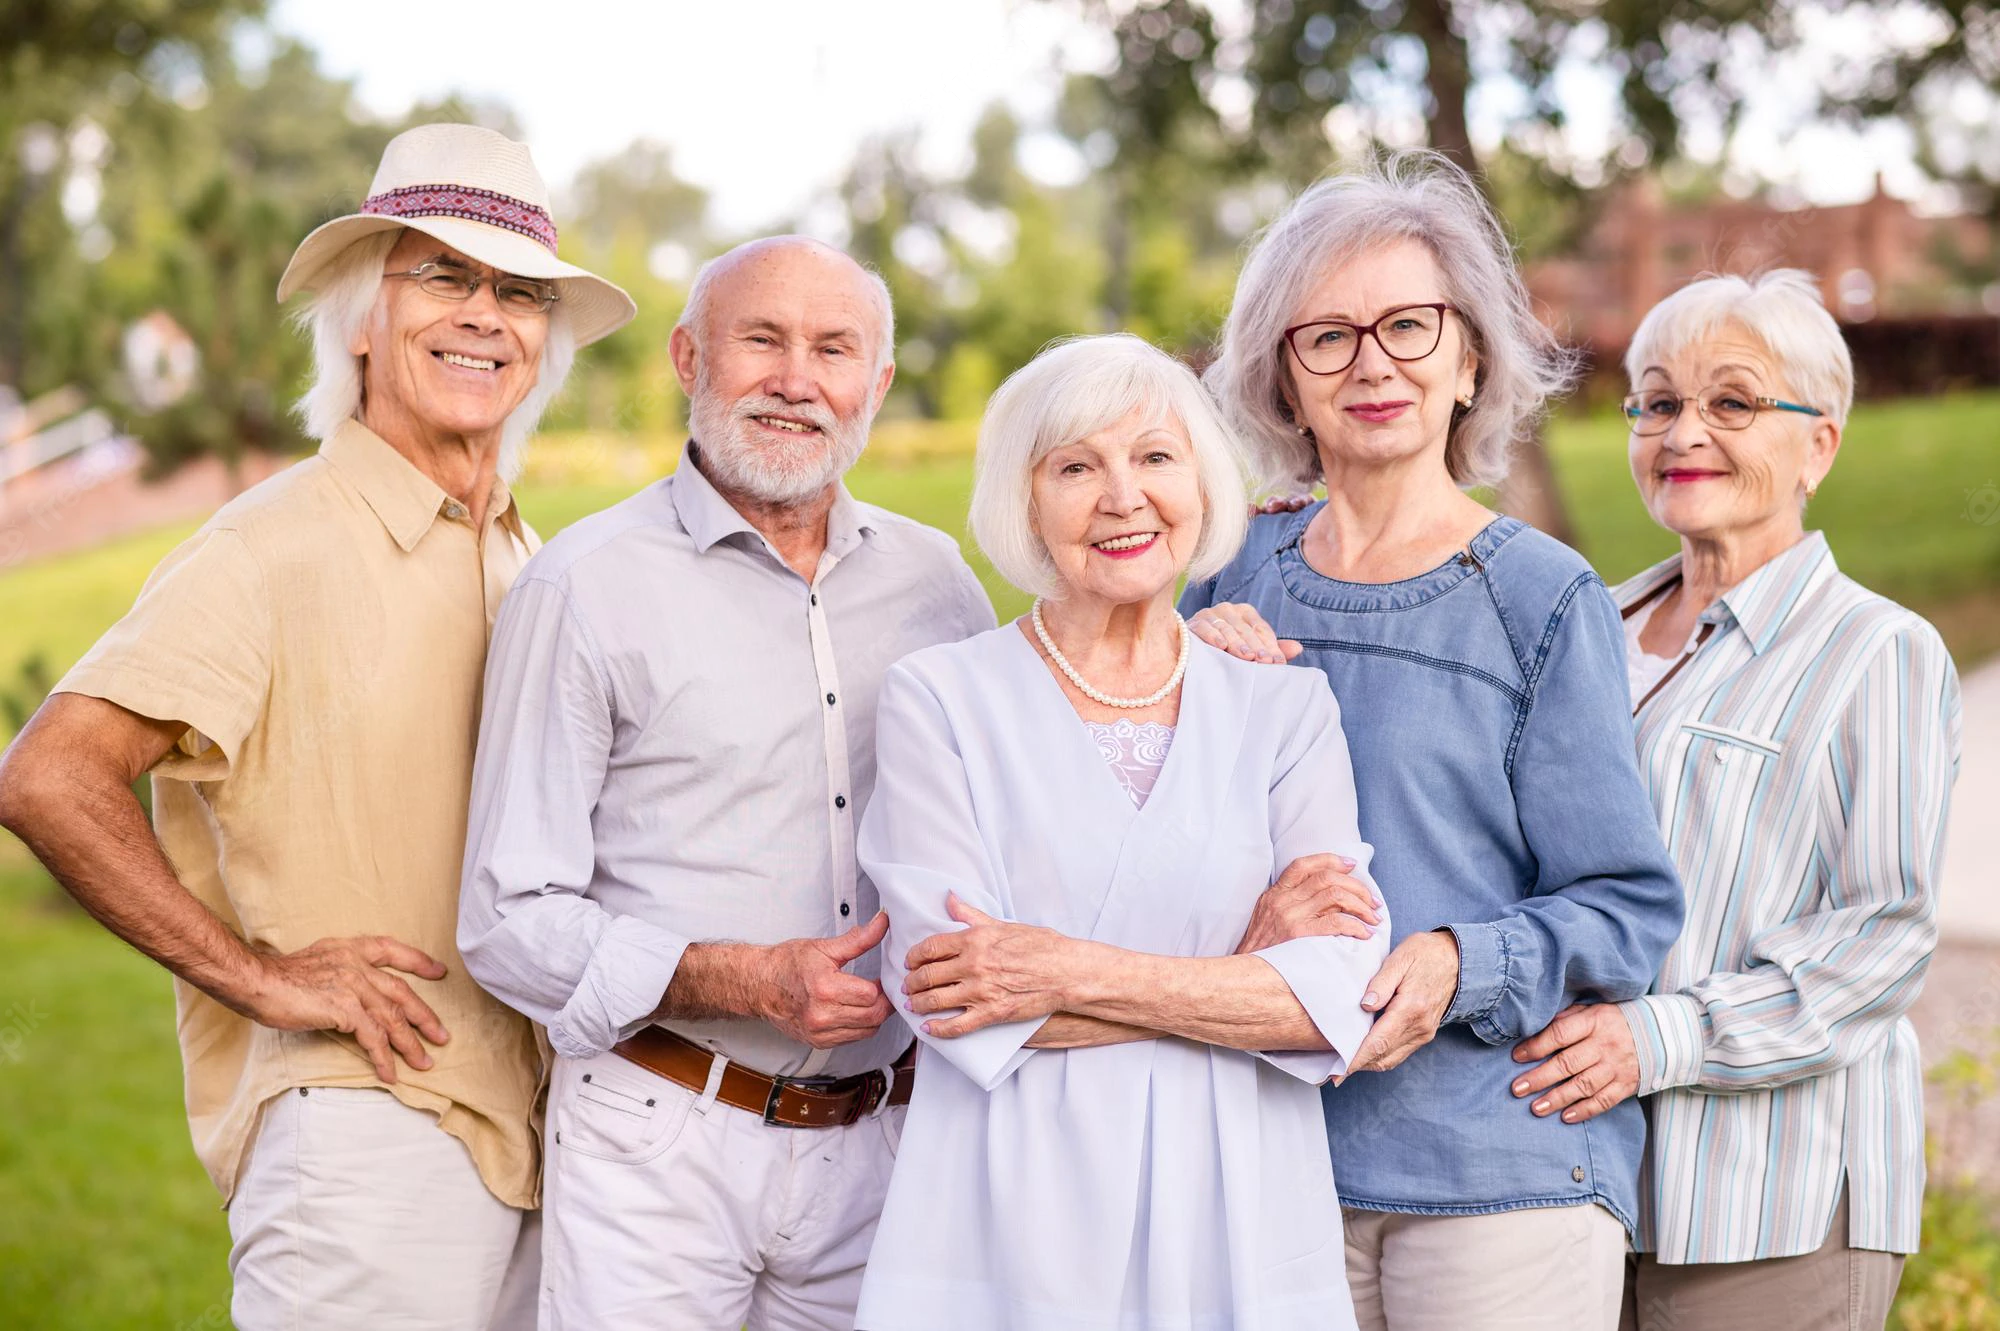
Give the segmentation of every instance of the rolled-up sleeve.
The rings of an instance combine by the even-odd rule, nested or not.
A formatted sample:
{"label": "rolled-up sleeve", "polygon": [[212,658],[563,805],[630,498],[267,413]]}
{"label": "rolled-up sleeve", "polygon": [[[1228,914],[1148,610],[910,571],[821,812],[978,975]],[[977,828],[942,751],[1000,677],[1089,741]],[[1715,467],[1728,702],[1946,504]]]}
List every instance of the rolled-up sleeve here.
{"label": "rolled-up sleeve", "polygon": [[575,1059],[600,1054],[645,1025],[658,1007],[690,940],[634,916],[614,916],[589,896],[595,868],[592,815],[603,787],[615,731],[616,707],[611,684],[586,626],[560,584],[529,575],[517,584],[502,607],[489,651],[461,890],[458,942],[470,974],[493,995],[547,1027],[553,1047]]}
{"label": "rolled-up sleeve", "polygon": [[1600,580],[1585,573],[1571,585],[1546,630],[1512,767],[1512,783],[1520,826],[1539,869],[1529,896],[1495,919],[1450,925],[1461,955],[1458,989],[1444,1021],[1465,1023],[1486,1044],[1509,1044],[1540,1032],[1563,1008],[1580,999],[1612,1001],[1634,998],[1648,990],[1683,923],[1683,892],[1637,769],[1620,618]]}

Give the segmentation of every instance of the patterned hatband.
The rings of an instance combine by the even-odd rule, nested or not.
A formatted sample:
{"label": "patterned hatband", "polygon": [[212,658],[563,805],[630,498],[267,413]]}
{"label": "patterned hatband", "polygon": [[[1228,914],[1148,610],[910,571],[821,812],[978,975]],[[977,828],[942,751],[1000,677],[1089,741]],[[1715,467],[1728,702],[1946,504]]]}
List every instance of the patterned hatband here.
{"label": "patterned hatband", "polygon": [[512,197],[475,187],[438,184],[404,187],[368,197],[361,206],[361,213],[399,218],[445,216],[474,221],[507,229],[537,241],[554,254],[557,247],[557,230],[546,209]]}

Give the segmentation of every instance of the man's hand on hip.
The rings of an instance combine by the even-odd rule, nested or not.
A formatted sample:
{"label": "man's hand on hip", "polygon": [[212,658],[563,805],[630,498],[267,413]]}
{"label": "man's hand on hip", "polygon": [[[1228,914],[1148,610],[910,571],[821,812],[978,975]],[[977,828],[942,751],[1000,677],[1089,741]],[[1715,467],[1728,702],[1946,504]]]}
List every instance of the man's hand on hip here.
{"label": "man's hand on hip", "polygon": [[434,1063],[423,1042],[442,1045],[451,1037],[437,1016],[394,970],[433,980],[443,979],[447,968],[418,949],[386,936],[325,938],[295,952],[259,954],[254,989],[232,1004],[262,1025],[289,1031],[331,1030],[353,1035],[369,1058],[380,1081],[395,1083],[397,1055],[415,1070],[428,1070]]}

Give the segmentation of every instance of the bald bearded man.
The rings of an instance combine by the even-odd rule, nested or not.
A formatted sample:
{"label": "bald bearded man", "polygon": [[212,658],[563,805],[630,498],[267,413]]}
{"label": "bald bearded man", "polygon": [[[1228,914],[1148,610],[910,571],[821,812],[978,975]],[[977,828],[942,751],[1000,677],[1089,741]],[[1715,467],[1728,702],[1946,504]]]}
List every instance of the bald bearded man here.
{"label": "bald bearded man", "polygon": [[885,669],[905,653],[993,628],[993,609],[949,536],[851,498],[840,479],[859,456],[894,373],[892,305],[882,280],[837,251],[800,237],[749,242],[700,273],[670,344],[693,433],[676,474],[562,533],[524,569],[495,626],[473,789],[458,938],[469,970],[492,994],[546,1026],[556,1053],[548,1108],[542,1325],[607,1331],[625,1327],[849,1328],[908,1096],[910,1039],[877,984],[884,918],[855,858],[854,833],[874,782],[874,708]]}

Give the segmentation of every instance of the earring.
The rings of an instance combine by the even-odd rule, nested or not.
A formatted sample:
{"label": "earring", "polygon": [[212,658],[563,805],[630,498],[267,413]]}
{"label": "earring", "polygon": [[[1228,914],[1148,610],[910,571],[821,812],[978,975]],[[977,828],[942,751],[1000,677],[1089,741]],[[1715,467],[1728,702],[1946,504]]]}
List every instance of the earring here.
{"label": "earring", "polygon": [[1819,481],[1808,482],[1805,488],[1805,497],[1810,502],[1815,496],[1821,482]]}
{"label": "earring", "polygon": [[1472,394],[1469,393],[1464,396],[1457,399],[1457,403],[1461,408],[1469,410],[1472,407],[1474,399]]}
{"label": "earring", "polygon": [[1297,434],[1302,437],[1311,437],[1311,429],[1307,426],[1300,425],[1294,427]]}

